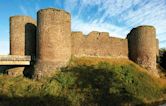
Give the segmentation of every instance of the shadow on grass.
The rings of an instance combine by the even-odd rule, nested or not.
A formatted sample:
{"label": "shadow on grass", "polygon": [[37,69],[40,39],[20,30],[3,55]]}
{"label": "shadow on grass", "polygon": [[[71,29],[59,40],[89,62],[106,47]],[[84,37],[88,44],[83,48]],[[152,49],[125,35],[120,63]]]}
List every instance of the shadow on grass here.
{"label": "shadow on grass", "polygon": [[[53,92],[62,95],[66,95],[64,96],[45,96],[39,97],[41,96],[33,97],[9,97],[1,95],[0,98],[0,106],[73,106],[71,105],[76,104],[79,106],[133,106],[137,105],[142,106],[155,106],[158,104],[143,104],[143,101],[135,97],[137,95],[131,94],[130,90],[133,90],[131,89],[127,89],[126,84],[125,86],[124,81],[127,76],[128,71],[125,69],[129,69],[128,67],[126,68],[122,66],[123,67],[117,67],[121,69],[114,70],[112,66],[105,63],[97,66],[89,66],[83,65],[79,66],[62,68],[62,72],[50,79],[49,80],[44,88],[41,88],[44,93],[49,86],[50,84],[50,90],[52,90],[56,87],[51,85],[51,83],[58,86],[62,86],[62,89],[58,89],[58,90],[59,91]],[[48,89],[48,93],[51,95],[56,95],[52,93]],[[123,70],[121,71],[117,72],[119,71],[117,70]],[[133,83],[132,81],[133,79],[132,78],[131,83]],[[51,81],[55,81],[54,83]],[[70,93],[72,92],[73,94]],[[40,94],[40,90],[39,93]]]}
{"label": "shadow on grass", "polygon": [[[23,69],[23,71],[22,75],[23,74],[24,77],[29,78],[31,79],[34,73],[34,65],[26,66],[18,66],[20,65],[16,66],[11,65],[7,66],[0,66],[0,74],[9,74],[7,73],[11,71],[8,70],[21,67],[25,67],[22,69],[20,70],[22,73],[22,71]],[[34,63],[33,62],[33,64],[34,64]],[[17,72],[17,71],[16,70],[16,72]],[[13,71],[13,73],[14,73],[14,72]]]}
{"label": "shadow on grass", "polygon": [[1,95],[0,98],[0,106],[70,106],[70,102],[71,103],[67,98],[63,97],[48,96],[40,97],[8,97]]}
{"label": "shadow on grass", "polygon": [[33,65],[27,66],[25,68],[23,72],[24,77],[31,79],[32,79],[32,76],[33,78],[35,68],[34,68],[34,63],[32,63]]}
{"label": "shadow on grass", "polygon": [[12,68],[12,66],[0,66],[0,74],[6,74],[7,72],[5,71]]}
{"label": "shadow on grass", "polygon": [[102,67],[96,68],[93,66],[76,66],[78,67],[66,68],[62,69],[63,74],[64,73],[68,72],[74,74],[76,77],[75,83],[72,86],[74,90],[74,88],[78,88],[82,91],[81,92],[85,94],[84,101],[82,101],[81,105],[92,106],[96,105],[99,106],[117,106],[132,105],[136,103],[142,104],[142,101],[141,101],[136,98],[126,90],[125,85],[123,85],[123,83],[113,71],[108,70],[108,66],[107,68]]}
{"label": "shadow on grass", "polygon": [[[0,74],[8,74],[8,70],[11,69],[19,67],[25,67],[23,70],[23,75],[24,77],[32,79],[32,77],[34,73],[34,63],[30,63],[33,65],[27,66],[11,66],[13,65],[7,66],[0,66]],[[20,69],[20,71],[21,71],[21,70]]]}
{"label": "shadow on grass", "polygon": [[[160,50],[159,62],[160,66],[166,70],[166,49],[161,50],[163,49]],[[165,72],[166,74],[166,71]]]}

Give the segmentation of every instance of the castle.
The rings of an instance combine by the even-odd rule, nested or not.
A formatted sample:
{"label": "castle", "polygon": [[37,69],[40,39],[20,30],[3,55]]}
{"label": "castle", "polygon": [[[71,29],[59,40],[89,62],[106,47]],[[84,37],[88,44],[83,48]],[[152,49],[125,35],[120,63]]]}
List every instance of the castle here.
{"label": "castle", "polygon": [[[10,56],[31,56],[31,60],[35,62],[28,67],[29,71],[33,65],[34,67],[34,78],[38,79],[50,73],[57,68],[63,67],[67,66],[68,62],[69,62],[71,57],[74,56],[80,57],[83,56],[102,56],[122,58],[128,58],[138,64],[154,73],[157,73],[156,68],[156,57],[158,54],[159,49],[158,45],[158,41],[156,38],[156,32],[154,26],[140,26],[133,29],[131,31],[127,36],[126,39],[117,38],[109,36],[109,33],[105,32],[99,32],[93,31],[86,36],[81,32],[71,32],[71,17],[69,13],[62,10],[51,8],[42,9],[37,12],[37,22],[28,16],[16,16],[10,17]],[[24,70],[28,66],[15,66],[16,69]],[[10,69],[8,69],[8,70],[10,74]]]}

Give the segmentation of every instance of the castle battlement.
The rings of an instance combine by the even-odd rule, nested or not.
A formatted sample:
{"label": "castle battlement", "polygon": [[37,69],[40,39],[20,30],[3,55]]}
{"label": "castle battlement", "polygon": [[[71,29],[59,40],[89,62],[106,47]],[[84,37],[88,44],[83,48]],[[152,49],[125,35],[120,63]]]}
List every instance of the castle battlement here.
{"label": "castle battlement", "polygon": [[72,47],[72,55],[77,56],[102,56],[119,57],[123,57],[128,58],[128,43],[127,39],[123,39],[114,37],[110,37],[109,34],[110,33],[104,32],[91,31],[88,35],[83,35],[83,33],[81,32],[73,32],[71,33],[72,39],[72,43],[71,41]]}

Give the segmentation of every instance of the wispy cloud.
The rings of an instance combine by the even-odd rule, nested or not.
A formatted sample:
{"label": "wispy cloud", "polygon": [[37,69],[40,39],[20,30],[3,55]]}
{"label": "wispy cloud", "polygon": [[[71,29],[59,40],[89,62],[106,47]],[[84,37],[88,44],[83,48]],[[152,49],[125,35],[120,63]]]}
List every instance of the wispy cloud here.
{"label": "wispy cloud", "polygon": [[35,6],[35,11],[37,12],[40,8],[39,4],[36,3]]}
{"label": "wispy cloud", "polygon": [[76,7],[78,4],[78,0],[65,0],[64,5],[64,9],[72,13],[73,10],[77,8]]}
{"label": "wispy cloud", "polygon": [[87,34],[91,32],[92,31],[107,32],[111,33],[110,34],[110,36],[112,36],[124,38],[127,34],[129,31],[130,30],[122,27],[119,27],[111,24],[105,23],[97,23],[97,21],[95,20],[92,22],[85,22],[81,20],[74,18],[72,22],[72,30],[75,31],[81,31],[85,34]]}
{"label": "wispy cloud", "polygon": [[28,11],[26,7],[22,5],[19,6],[21,7],[19,7],[21,11],[24,15],[28,15]]}
{"label": "wispy cloud", "polygon": [[[131,28],[141,25],[152,25],[156,27],[157,31],[157,37],[158,37],[160,41],[165,40],[166,40],[166,20],[165,22],[166,16],[166,1],[164,0],[159,0],[161,1],[155,0],[80,0],[81,4],[75,9],[79,9],[78,14],[75,15],[73,21],[72,29],[76,30],[80,30],[84,32],[84,33],[88,33],[92,30],[106,31],[111,33],[114,35],[118,35],[120,37],[125,37]],[[78,4],[78,1],[73,0],[69,0],[72,1],[76,4]],[[87,17],[80,18],[81,15],[85,16]],[[91,13],[88,12],[91,11]],[[160,45],[163,46],[163,45],[164,44]]]}

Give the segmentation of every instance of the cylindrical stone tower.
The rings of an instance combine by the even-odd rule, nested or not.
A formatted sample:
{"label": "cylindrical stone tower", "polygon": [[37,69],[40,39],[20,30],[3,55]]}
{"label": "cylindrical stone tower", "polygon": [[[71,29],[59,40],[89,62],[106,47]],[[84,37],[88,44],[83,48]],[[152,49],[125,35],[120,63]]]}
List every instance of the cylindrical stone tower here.
{"label": "cylindrical stone tower", "polygon": [[156,70],[156,31],[154,27],[152,26],[140,26],[138,27],[137,27],[131,30],[132,31],[128,34],[127,39],[128,39],[129,53],[129,58],[138,64],[142,66],[150,71],[150,70],[155,73],[157,73]]}
{"label": "cylindrical stone tower", "polygon": [[71,55],[71,23],[70,14],[62,10],[51,8],[46,8],[48,9],[43,9],[38,11],[37,16],[37,62],[35,67],[35,71],[34,78],[40,79],[41,77],[50,75],[54,70],[55,72],[55,68],[66,66],[70,59]]}
{"label": "cylindrical stone tower", "polygon": [[26,16],[14,16],[10,17],[10,55],[22,55],[20,56],[28,55],[35,56],[36,52],[36,21],[31,18],[32,17]]}
{"label": "cylindrical stone tower", "polygon": [[[10,55],[16,55],[23,56],[27,55],[31,56],[33,60],[35,59],[36,51],[36,21],[31,18],[32,17],[26,16],[14,16],[10,17]],[[23,66],[14,66],[7,70],[8,74],[9,75],[16,76],[23,75],[23,70],[24,72],[26,68]],[[30,71],[29,69],[28,73]]]}

